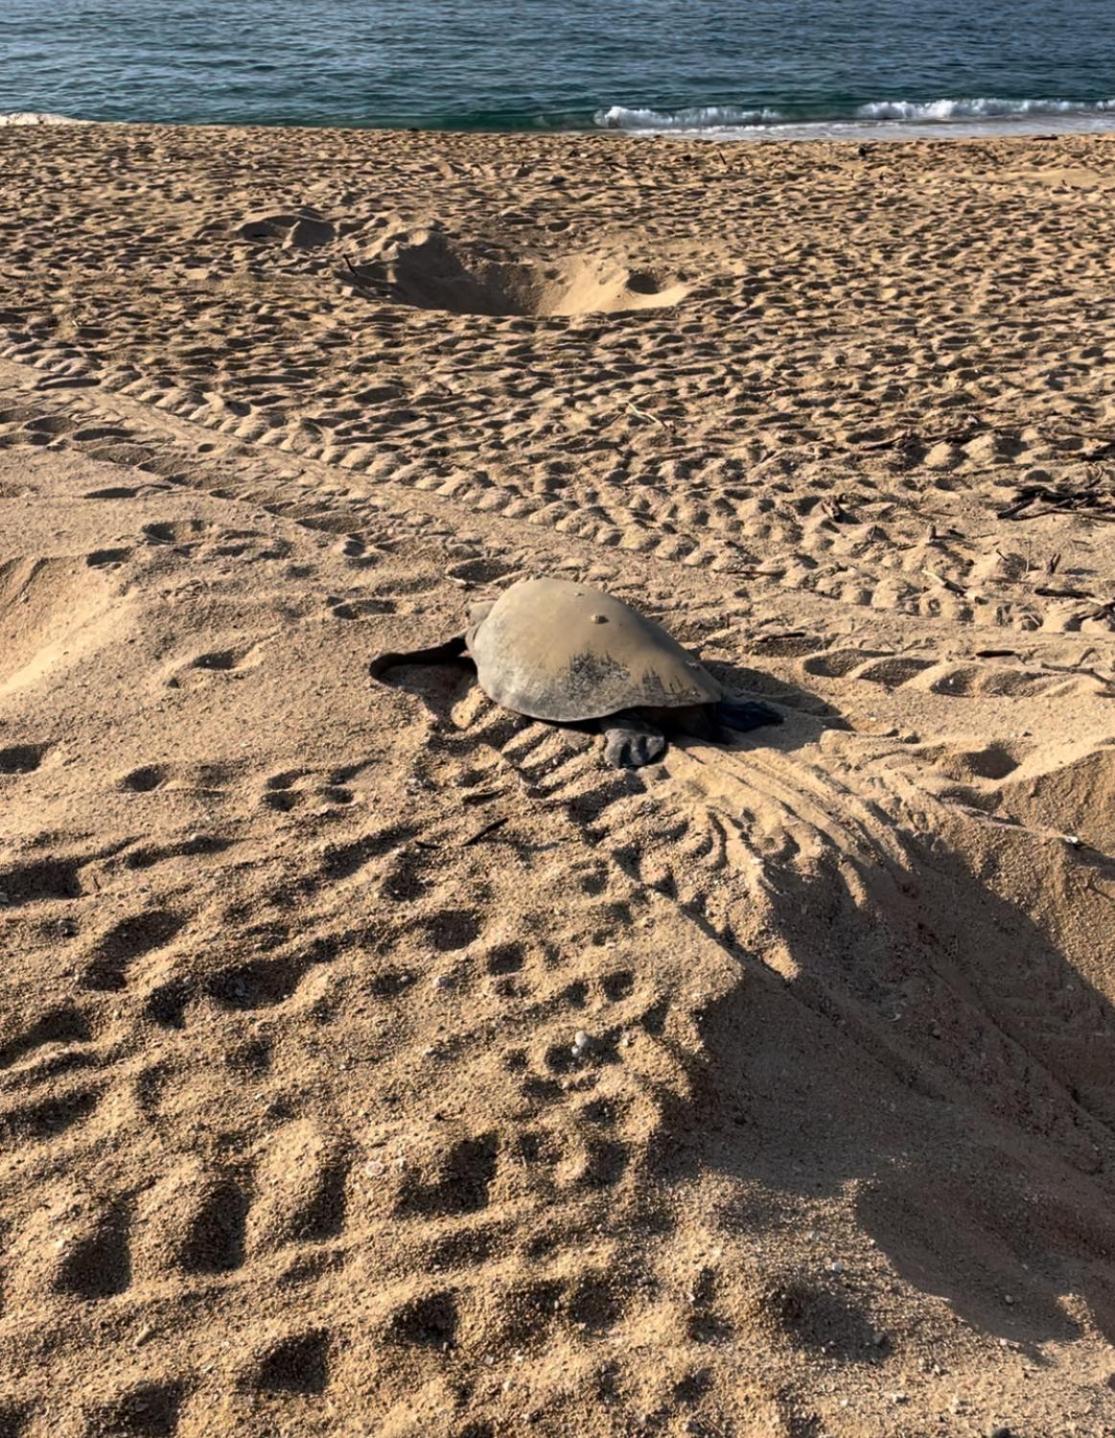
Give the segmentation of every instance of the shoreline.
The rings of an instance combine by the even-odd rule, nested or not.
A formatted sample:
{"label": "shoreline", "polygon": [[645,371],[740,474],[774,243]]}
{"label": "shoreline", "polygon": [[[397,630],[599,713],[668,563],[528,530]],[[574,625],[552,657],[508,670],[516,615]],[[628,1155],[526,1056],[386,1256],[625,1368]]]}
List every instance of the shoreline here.
{"label": "shoreline", "polygon": [[919,141],[1000,140],[1088,136],[1103,137],[1115,133],[1115,106],[1102,112],[1040,112],[1024,116],[967,117],[945,120],[858,119],[854,117],[810,121],[772,120],[764,123],[691,126],[681,123],[633,125],[615,124],[490,128],[443,125],[349,125],[231,120],[205,121],[98,120],[47,112],[23,111],[0,113],[0,129],[99,125],[138,128],[165,128],[266,131],[279,130],[333,131],[376,134],[568,136],[619,135],[635,140],[667,138],[725,144],[832,143],[898,143]]}

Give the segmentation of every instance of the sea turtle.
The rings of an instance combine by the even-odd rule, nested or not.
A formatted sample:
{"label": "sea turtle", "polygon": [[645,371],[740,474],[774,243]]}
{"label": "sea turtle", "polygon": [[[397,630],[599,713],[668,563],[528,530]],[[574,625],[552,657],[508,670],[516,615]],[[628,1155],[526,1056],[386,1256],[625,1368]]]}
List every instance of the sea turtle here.
{"label": "sea turtle", "polygon": [[604,758],[614,767],[636,767],[658,759],[666,748],[666,729],[706,739],[724,739],[722,728],[743,731],[782,722],[782,716],[766,703],[736,699],[662,627],[608,594],[584,584],[551,578],[536,578],[517,581],[494,601],[472,606],[466,633],[431,649],[379,655],[369,670],[375,679],[397,664],[442,662],[467,656],[474,663],[481,688],[494,701],[515,712],[554,723],[598,721],[604,734]]}

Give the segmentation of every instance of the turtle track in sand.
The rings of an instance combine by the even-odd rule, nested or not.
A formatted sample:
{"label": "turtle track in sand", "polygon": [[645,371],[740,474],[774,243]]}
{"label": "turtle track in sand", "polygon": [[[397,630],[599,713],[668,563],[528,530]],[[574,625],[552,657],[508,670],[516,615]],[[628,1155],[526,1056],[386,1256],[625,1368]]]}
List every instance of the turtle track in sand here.
{"label": "turtle track in sand", "polygon": [[[533,527],[597,547],[736,576],[749,592],[772,586],[833,601],[957,624],[1010,627],[1023,632],[1102,634],[1109,632],[1108,608],[1084,595],[1065,601],[1055,584],[1038,585],[1036,574],[1029,578],[1030,596],[1020,609],[1007,591],[1031,574],[1027,560],[1005,565],[1001,601],[978,610],[961,601],[961,585],[941,573],[945,543],[932,536],[895,545],[891,532],[875,537],[893,575],[854,573],[843,559],[820,562],[809,554],[863,552],[857,539],[833,539],[846,514],[847,491],[837,501],[824,496],[835,484],[821,481],[820,492],[790,506],[812,517],[803,527],[795,518],[787,524],[760,522],[752,539],[741,540],[739,518],[718,517],[698,506],[690,533],[673,498],[656,514],[645,490],[634,508],[628,499],[610,506],[593,501],[583,506],[480,471],[445,475],[436,468],[372,459],[367,446],[338,451],[307,430],[298,439],[277,431],[265,434],[219,418],[195,396],[154,395],[137,386],[101,393],[81,406],[83,383],[67,402],[93,418],[113,416],[115,423],[84,425],[60,414],[51,390],[0,414],[0,428],[10,444],[74,446],[91,456],[147,469],[152,457],[141,441],[150,406],[171,412],[177,468],[169,459],[164,432],[156,468],[185,483],[199,456],[225,456],[231,471],[261,446],[292,452],[287,489],[271,482],[268,502],[308,525],[359,533],[369,514],[386,508],[409,515],[411,524],[461,522],[462,512]],[[772,500],[755,498],[746,512],[760,517],[772,508]],[[217,428],[227,439],[224,444],[199,437],[197,429]],[[222,492],[240,494],[242,482],[230,474]],[[769,547],[793,549],[783,561],[769,558]],[[17,376],[28,357],[19,345],[8,353],[22,357],[12,374]],[[1054,602],[1031,597],[1046,588]],[[284,472],[277,461],[271,479]]]}
{"label": "turtle track in sand", "polygon": [[[460,1412],[459,1382],[486,1358],[510,1377],[468,1398],[469,1421],[501,1422],[509,1392],[545,1422],[598,1409],[599,1343],[616,1349],[607,1373],[626,1413],[719,1412],[738,1390],[737,1340],[759,1355],[749,1402],[758,1433],[790,1432],[814,1363],[837,1364],[864,1405],[906,1351],[907,1306],[916,1294],[919,1330],[955,1355],[960,1315],[972,1385],[995,1356],[1107,1329],[1110,1299],[1094,1255],[1109,1239],[1101,1189],[1114,1103],[1102,1062],[1112,1026],[1106,1005],[1007,901],[988,912],[973,971],[956,924],[981,846],[1005,833],[1045,888],[1072,885],[1084,928],[1098,931],[1105,871],[1051,833],[1074,805],[1031,757],[857,735],[838,714],[850,694],[917,695],[952,711],[1023,667],[971,658],[964,686],[935,683],[940,671],[879,652],[855,663],[823,624],[794,631],[768,613],[752,643],[741,640],[728,575],[702,596],[693,569],[630,554],[617,580],[666,612],[687,582],[686,637],[722,646],[789,709],[786,740],[725,751],[680,744],[653,777],[601,771],[592,739],[519,720],[432,673],[426,698],[388,693],[402,740],[369,755],[367,729],[327,761],[170,763],[131,744],[111,803],[142,803],[146,816],[116,814],[120,849],[97,853],[59,832],[34,873],[6,880],[33,952],[65,925],[81,979],[75,1000],[38,1005],[4,1031],[0,1118],[39,1216],[16,1208],[8,1271],[20,1342],[47,1342],[57,1361],[74,1364],[88,1304],[129,1303],[122,1343],[177,1313],[155,1344],[157,1379],[110,1364],[82,1399],[91,1431],[143,1412],[188,1436],[209,1412],[250,1428],[262,1403],[313,1431],[321,1398],[361,1389],[378,1414],[401,1419],[419,1389],[436,1412]],[[296,460],[210,445],[195,427],[87,393],[44,401],[25,388],[4,410],[9,457],[36,456],[35,433],[78,465],[79,502],[128,553],[96,582],[114,587],[248,584],[272,627],[279,597],[289,646],[315,615],[357,640],[353,668],[413,611],[413,544],[427,544],[467,584],[491,584],[532,566],[592,572],[595,546],[546,552],[546,536],[499,521],[471,540],[385,487],[374,503],[311,490]],[[386,823],[370,809],[387,765],[406,781],[407,816]],[[210,622],[157,666],[170,679],[197,653],[222,653]],[[1004,1167],[1040,1205],[1016,1212],[986,1202]],[[804,1256],[792,1235],[805,1231],[856,1273],[855,1283]],[[263,684],[276,651],[259,668],[199,670],[206,684]],[[628,1336],[651,1330],[664,1339],[653,1369],[626,1355]],[[925,1133],[924,1167],[901,1154],[912,1104]],[[93,457],[106,429],[147,456]],[[1048,670],[1048,692],[1074,687],[1085,695],[1101,681]],[[252,1320],[252,1345],[231,1353],[220,1335]],[[108,1153],[160,1175],[139,1189]],[[291,1096],[293,1072],[323,1095],[307,1108]],[[972,814],[964,781],[1003,798]],[[942,1201],[955,1216],[947,1235],[934,1220]],[[1016,805],[1037,781],[1032,817]],[[241,1097],[229,1116],[227,1074]]]}
{"label": "turtle track in sand", "polygon": [[[42,366],[58,385],[124,392],[215,429],[347,469],[598,543],[719,569],[870,609],[1029,632],[1111,633],[1110,572],[1072,514],[1023,528],[1008,549],[986,532],[991,514],[1009,507],[1027,487],[1070,498],[1092,484],[1097,512],[1110,513],[1105,422],[1094,357],[1103,351],[1103,315],[1087,297],[1096,261],[1087,191],[1071,191],[1041,221],[1033,247],[1004,274],[992,255],[973,310],[936,303],[957,256],[947,237],[958,206],[981,237],[1006,203],[1025,213],[1032,194],[975,168],[911,187],[876,155],[869,171],[836,148],[807,187],[796,172],[783,178],[804,210],[770,237],[771,189],[734,153],[721,172],[703,173],[703,203],[740,230],[731,246],[709,238],[684,148],[617,155],[592,149],[612,187],[594,194],[572,160],[540,141],[526,209],[491,203],[525,179],[512,147],[478,168],[453,139],[433,156],[419,146],[405,163],[454,224],[420,225],[373,194],[338,207],[333,182],[347,184],[352,161],[322,140],[311,204],[238,208],[222,193],[204,210],[186,147],[169,161],[166,202],[154,227],[126,180],[113,180],[103,230],[79,256],[99,285],[98,313],[59,316],[26,298],[45,254],[73,262],[64,231],[50,225],[12,235],[11,267],[29,281],[0,313],[7,355]],[[533,273],[585,253],[638,296],[682,273],[703,275],[673,307],[604,315],[499,315],[424,311],[356,291],[346,264],[405,252],[426,275],[431,244],[468,275],[474,259]],[[151,314],[120,289],[119,263],[159,256],[158,308],[176,321],[151,330]],[[881,246],[870,208],[857,199],[867,174],[889,187],[889,210],[909,245]],[[837,263],[820,217],[852,194],[855,244]],[[1044,255],[1074,253],[1062,287],[1045,284]],[[65,138],[65,164],[96,167],[96,147]],[[640,208],[640,184],[679,202],[663,214]],[[1060,367],[1029,361],[1037,334]],[[276,152],[301,152],[302,138],[284,134]]]}
{"label": "turtle track in sand", "polygon": [[[467,589],[506,582],[547,568],[611,580],[630,558],[646,561],[648,574],[660,563],[723,572],[721,611],[728,621],[751,613],[754,595],[785,586],[784,576],[744,568],[718,552],[679,551],[672,535],[656,544],[622,545],[615,569],[609,563],[612,533],[557,526],[554,538],[535,530],[536,515],[474,502],[474,496],[451,486],[410,485],[396,472],[387,472],[369,487],[364,477],[307,455],[285,456],[236,438],[213,442],[195,412],[174,419],[124,395],[79,392],[28,394],[20,383],[28,371],[8,362],[8,394],[20,396],[5,405],[0,387],[0,446],[61,449],[136,469],[142,480],[135,490],[108,487],[106,499],[185,485],[221,499],[244,501],[311,531],[336,535],[356,567],[372,567],[381,553],[399,544],[399,532],[448,544],[448,575]],[[783,644],[775,627],[771,635],[757,634],[757,653],[802,655],[805,676],[864,679],[888,690],[908,684],[955,696],[1070,692],[1076,684],[1101,689],[1109,677],[1081,662],[1043,668],[1039,655],[1051,646],[1037,638],[1019,640],[1019,649],[1001,651],[1014,665],[979,659],[966,664],[935,658],[930,640],[905,653],[842,648],[819,632],[815,640],[795,628]],[[717,605],[700,600],[691,610],[703,631],[733,632],[730,625],[710,625],[699,616]],[[931,606],[917,617],[952,625],[957,614]],[[800,597],[831,598],[805,586]],[[1086,658],[1091,647],[1083,637],[1078,651]],[[1053,648],[1071,659],[1072,649]]]}
{"label": "turtle track in sand", "polygon": [[[74,1365],[89,1305],[127,1303],[119,1355],[82,1394],[89,1431],[146,1413],[181,1434],[276,1419],[317,1432],[322,1399],[356,1392],[388,1421],[402,1421],[418,1390],[432,1411],[500,1424],[510,1394],[543,1424],[597,1412],[601,1344],[620,1413],[723,1412],[739,1392],[737,1342],[750,1349],[753,1433],[790,1433],[818,1363],[869,1406],[911,1343],[906,1305],[917,1294],[919,1332],[956,1355],[959,1314],[972,1392],[997,1352],[1022,1353],[1111,1323],[1099,1248],[1111,1241],[1101,1185],[1115,1103],[1099,1054],[1111,1043],[1109,1010],[1007,903],[987,911],[971,963],[958,964],[957,913],[967,914],[963,854],[978,855],[985,820],[957,814],[923,789],[941,757],[837,727],[834,714],[811,714],[807,666],[793,661],[783,681],[792,712],[785,740],[725,752],[680,744],[655,777],[601,772],[591,740],[506,715],[476,693],[431,681],[432,724],[412,696],[392,696],[412,717],[400,743],[368,754],[366,733],[326,763],[127,767],[117,781],[124,838],[117,853],[58,853],[82,877],[76,893],[28,892],[29,951],[57,944],[55,924],[73,925],[67,946],[113,977],[8,1029],[0,1065],[0,1117],[35,1209],[15,1207],[7,1268],[14,1336]],[[253,500],[206,497],[204,514],[158,520],[154,559],[187,584],[198,546],[222,547],[217,515],[250,516]],[[330,532],[257,511],[266,566],[356,563]],[[1087,907],[1089,867],[1070,849],[1050,868],[1043,837],[1021,828],[1014,842]],[[369,806],[388,766],[407,777],[407,816],[385,824]],[[987,1204],[1005,1173],[1036,1205]],[[461,1398],[460,1383],[491,1358],[498,1378]],[[924,1131],[921,1159],[902,1152],[912,1107]],[[974,759],[989,785],[1009,786],[1014,768]],[[630,1346],[648,1330],[662,1336],[651,1367]],[[172,830],[155,845],[126,836],[153,823]],[[384,552],[379,580],[414,568]],[[251,1344],[228,1346],[222,1335],[249,1325]],[[198,502],[175,486],[150,502]],[[277,592],[324,582],[292,574]],[[32,1412],[46,1397],[32,1386],[20,1398]],[[134,875],[145,876],[145,906],[135,908]],[[141,1343],[144,1373],[124,1358]],[[191,831],[204,811],[209,843]]]}

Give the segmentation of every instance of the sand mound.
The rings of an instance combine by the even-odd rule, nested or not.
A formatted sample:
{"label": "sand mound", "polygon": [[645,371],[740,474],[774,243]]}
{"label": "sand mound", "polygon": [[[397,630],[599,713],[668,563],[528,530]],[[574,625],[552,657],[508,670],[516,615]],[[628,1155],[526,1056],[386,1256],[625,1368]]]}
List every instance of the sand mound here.
{"label": "sand mound", "polygon": [[[49,670],[64,668],[87,647],[99,643],[105,620],[117,625],[126,607],[98,571],[112,569],[129,551],[104,547],[92,549],[87,556],[71,558],[32,556],[0,561],[0,694],[40,681]],[[115,605],[116,615],[108,615],[109,605]]]}
{"label": "sand mound", "polygon": [[395,243],[377,262],[357,272],[362,282],[405,305],[460,314],[541,317],[623,312],[677,305],[689,291],[686,285],[650,269],[632,269],[616,258],[586,253],[551,262],[514,258],[492,248],[457,241],[435,228]]}
{"label": "sand mound", "polygon": [[237,233],[240,238],[256,245],[280,243],[284,248],[299,249],[314,249],[329,244],[335,236],[334,226],[313,207],[301,207],[293,212],[263,212],[250,216],[239,226]]}

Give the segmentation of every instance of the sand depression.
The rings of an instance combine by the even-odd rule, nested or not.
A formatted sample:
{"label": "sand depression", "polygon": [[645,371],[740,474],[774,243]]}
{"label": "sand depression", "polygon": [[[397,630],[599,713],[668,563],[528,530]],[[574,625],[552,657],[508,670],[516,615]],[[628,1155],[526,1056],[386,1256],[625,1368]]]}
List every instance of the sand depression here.
{"label": "sand depression", "polygon": [[540,318],[616,313],[677,305],[686,296],[689,287],[675,279],[646,268],[631,268],[620,258],[590,251],[548,261],[516,256],[501,247],[458,241],[437,229],[409,235],[389,243],[380,259],[355,271],[359,281],[404,305],[459,314],[536,317]]}

